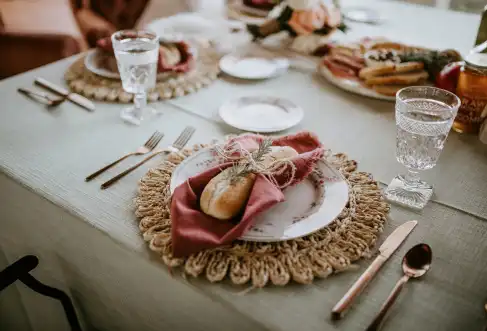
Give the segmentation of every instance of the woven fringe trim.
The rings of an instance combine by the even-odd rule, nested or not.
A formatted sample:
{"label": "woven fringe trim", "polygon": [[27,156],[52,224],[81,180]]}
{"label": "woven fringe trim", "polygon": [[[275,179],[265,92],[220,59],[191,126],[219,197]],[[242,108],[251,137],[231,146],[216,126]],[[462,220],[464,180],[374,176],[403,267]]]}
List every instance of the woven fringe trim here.
{"label": "woven fringe trim", "polygon": [[[209,85],[216,80],[220,72],[219,65],[219,57],[212,48],[206,47],[199,47],[196,61],[194,69],[187,73],[181,74],[168,74],[166,78],[162,80],[158,80],[154,89],[147,94],[148,101],[165,100],[175,98],[193,93],[202,88]],[[133,99],[133,94],[124,91],[120,80],[101,77],[93,73],[86,68],[84,63],[85,55],[72,64],[65,73],[64,78],[72,91],[83,95],[88,98],[103,101],[127,103],[131,103]]]}
{"label": "woven fringe trim", "polygon": [[343,211],[329,226],[303,238],[272,243],[237,241],[228,246],[203,251],[184,259],[172,257],[170,209],[170,191],[169,186],[171,175],[176,166],[185,158],[206,145],[198,145],[179,153],[173,154],[157,168],[151,170],[140,180],[138,197],[135,199],[136,215],[140,220],[139,227],[144,239],[148,244],[151,250],[158,253],[163,261],[169,268],[182,267],[185,274],[195,277],[203,275],[211,282],[220,282],[228,276],[234,284],[245,284],[250,282],[253,288],[259,288],[270,284],[282,286],[287,284],[292,280],[301,284],[310,284],[316,278],[327,278],[330,274],[353,268],[352,263],[361,258],[370,256],[370,250],[374,245],[383,229],[390,208],[383,198],[378,184],[369,173],[356,172],[357,165],[355,161],[349,160],[345,154],[326,155],[326,161],[336,166],[346,178],[349,186],[349,202]]}

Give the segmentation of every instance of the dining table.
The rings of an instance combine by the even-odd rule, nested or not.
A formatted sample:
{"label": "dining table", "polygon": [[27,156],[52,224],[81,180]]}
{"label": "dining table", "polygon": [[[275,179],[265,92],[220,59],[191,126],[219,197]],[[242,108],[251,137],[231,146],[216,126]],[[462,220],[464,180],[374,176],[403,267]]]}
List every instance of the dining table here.
{"label": "dining table", "polygon": [[[267,80],[244,81],[222,75],[213,83],[195,93],[173,99],[151,103],[162,115],[136,126],[127,125],[118,116],[124,104],[95,101],[96,111],[89,112],[70,102],[49,108],[17,92],[18,87],[31,87],[38,76],[65,87],[64,73],[79,55],[0,81],[0,270],[27,254],[36,255],[41,263],[31,274],[44,283],[66,292],[73,302],[83,330],[179,330],[354,331],[365,330],[402,274],[401,261],[407,250],[418,243],[430,244],[433,254],[431,269],[422,279],[410,282],[390,313],[382,330],[481,331],[487,326],[487,313],[484,306],[487,301],[487,147],[474,135],[450,133],[437,165],[420,176],[434,187],[434,196],[423,210],[417,211],[393,205],[377,246],[397,227],[408,220],[418,220],[417,227],[383,267],[345,317],[339,321],[332,321],[330,315],[332,308],[373,260],[364,258],[348,270],[305,285],[269,286],[245,292],[246,286],[237,286],[229,282],[211,283],[207,279],[184,276],[181,269],[168,269],[156,253],[149,250],[140,233],[133,207],[139,180],[148,170],[164,160],[164,156],[156,157],[108,189],[102,191],[99,184],[138,161],[134,156],[92,181],[84,182],[87,175],[140,145],[156,130],[165,133],[160,146],[168,146],[188,124],[197,129],[189,144],[204,143],[242,132],[225,124],[218,116],[218,109],[225,101],[242,96],[267,95],[289,99],[305,111],[301,124],[279,134],[308,130],[317,134],[326,148],[345,154],[357,162],[360,171],[370,172],[383,188],[397,175],[406,171],[395,158],[396,138],[394,102],[371,99],[341,90],[322,79],[315,71],[291,68],[285,74]],[[343,7],[365,6],[378,12],[383,19],[380,24],[372,25],[351,22],[347,37],[382,36],[407,43],[437,49],[455,49],[465,55],[472,48],[480,19],[479,15],[392,1],[343,0]],[[60,303],[39,295],[19,282],[0,292],[0,330],[68,330],[69,326]]]}

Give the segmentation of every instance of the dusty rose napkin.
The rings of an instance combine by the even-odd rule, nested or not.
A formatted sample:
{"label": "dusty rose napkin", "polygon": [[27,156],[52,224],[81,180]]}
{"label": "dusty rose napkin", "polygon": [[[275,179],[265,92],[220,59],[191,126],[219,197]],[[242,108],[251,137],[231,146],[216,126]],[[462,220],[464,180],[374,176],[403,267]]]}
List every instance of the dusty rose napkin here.
{"label": "dusty rose napkin", "polygon": [[[158,67],[158,73],[167,72],[177,72],[181,73],[188,72],[193,66],[194,58],[189,46],[187,43],[180,41],[182,42],[175,42],[174,44],[179,50],[181,54],[181,61],[174,65],[170,65],[166,62],[164,54],[165,50],[163,46],[159,48]],[[112,41],[110,37],[106,37],[98,40],[96,44],[98,48],[103,51],[108,53],[113,54],[113,50]]]}
{"label": "dusty rose napkin", "polygon": [[[215,167],[191,178],[176,188],[172,197],[171,208],[173,253],[174,257],[184,257],[203,250],[227,244],[243,235],[251,226],[255,216],[280,202],[284,201],[284,196],[281,190],[273,184],[263,175],[258,175],[251,191],[249,199],[245,208],[241,215],[230,221],[221,221],[205,214],[199,208],[199,198],[207,183],[220,172],[229,167],[232,163],[227,163]],[[308,132],[303,132],[295,135],[279,138],[273,141],[273,146],[290,146],[300,154],[292,160],[296,168],[292,185],[296,184],[305,179],[313,169],[317,161],[322,158],[324,151],[318,139],[312,134]],[[259,144],[265,137],[258,135],[245,135],[228,142],[238,141],[242,147],[250,151],[258,148]],[[275,178],[278,183],[285,183],[290,175],[290,170]]]}

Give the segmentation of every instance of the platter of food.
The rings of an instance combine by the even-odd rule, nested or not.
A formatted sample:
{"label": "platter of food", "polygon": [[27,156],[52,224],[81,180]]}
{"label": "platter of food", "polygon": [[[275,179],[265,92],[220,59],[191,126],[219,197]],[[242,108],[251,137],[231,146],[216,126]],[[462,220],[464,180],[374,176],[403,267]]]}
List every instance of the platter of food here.
{"label": "platter of food", "polygon": [[[342,211],[348,201],[348,185],[342,174],[332,166],[323,161],[319,161],[309,176],[304,181],[283,191],[286,200],[257,215],[252,225],[240,239],[249,241],[272,242],[283,241],[302,237],[315,232],[330,224]],[[190,178],[218,165],[221,161],[210,147],[195,153],[186,159],[174,170],[170,184],[171,194],[179,186]],[[216,199],[217,191],[224,191],[224,185],[225,179],[220,179],[218,175],[214,180],[219,181],[213,190],[211,199],[207,199],[204,191],[201,197],[201,204],[205,203],[205,199],[209,201]],[[289,148],[275,147],[270,156],[276,158],[290,156]],[[213,212],[215,217],[223,212],[222,207],[213,207],[213,210],[209,208],[201,208],[206,212]],[[212,187],[211,181],[207,187]],[[292,153],[296,153],[293,149]]]}
{"label": "platter of food", "polygon": [[408,45],[383,39],[376,39],[366,38],[358,42],[342,44],[329,44],[320,62],[318,68],[319,74],[332,84],[346,91],[368,97],[384,100],[394,101],[396,92],[405,87],[421,85],[435,85],[437,81],[437,76],[446,65],[461,59],[460,54],[454,50],[438,51]]}

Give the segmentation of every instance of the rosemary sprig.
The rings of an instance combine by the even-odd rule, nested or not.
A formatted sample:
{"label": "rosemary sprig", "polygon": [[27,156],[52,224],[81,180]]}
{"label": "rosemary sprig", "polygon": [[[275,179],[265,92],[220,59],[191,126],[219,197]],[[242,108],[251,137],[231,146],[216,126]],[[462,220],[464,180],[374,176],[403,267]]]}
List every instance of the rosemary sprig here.
{"label": "rosemary sprig", "polygon": [[[228,172],[228,178],[232,184],[251,173],[255,172],[253,165],[244,159],[244,160],[234,163]],[[252,159],[257,163],[263,162],[265,155],[271,152],[272,140],[267,138],[262,141],[259,145],[258,149],[251,153]]]}

